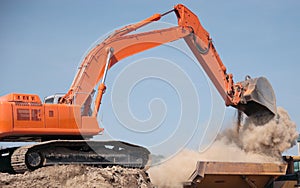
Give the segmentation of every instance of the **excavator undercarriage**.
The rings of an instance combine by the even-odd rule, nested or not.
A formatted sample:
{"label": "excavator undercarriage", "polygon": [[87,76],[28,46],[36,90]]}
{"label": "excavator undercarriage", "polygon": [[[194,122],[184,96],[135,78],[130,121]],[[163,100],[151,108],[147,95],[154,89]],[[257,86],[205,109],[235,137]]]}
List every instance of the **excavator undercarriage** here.
{"label": "excavator undercarriage", "polygon": [[24,173],[25,171],[32,170],[45,166],[54,165],[79,164],[100,166],[104,167],[117,165],[130,168],[145,168],[149,160],[149,156],[150,152],[145,148],[124,142],[118,141],[103,141],[81,140],[53,140],[25,146],[9,148],[0,150],[0,172],[20,173]]}

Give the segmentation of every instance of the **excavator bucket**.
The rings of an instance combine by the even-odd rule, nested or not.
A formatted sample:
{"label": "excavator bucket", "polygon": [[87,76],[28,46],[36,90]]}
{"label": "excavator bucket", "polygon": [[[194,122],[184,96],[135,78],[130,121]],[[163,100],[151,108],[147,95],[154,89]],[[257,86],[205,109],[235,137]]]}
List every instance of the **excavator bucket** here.
{"label": "excavator bucket", "polygon": [[260,77],[252,79],[249,76],[245,81],[241,82],[240,82],[245,89],[246,87],[246,90],[243,94],[240,103],[236,106],[239,110],[244,112],[248,117],[252,118],[252,119],[256,124],[261,125],[265,124],[275,116],[277,112],[276,101],[276,99],[274,91],[269,81],[264,77]]}

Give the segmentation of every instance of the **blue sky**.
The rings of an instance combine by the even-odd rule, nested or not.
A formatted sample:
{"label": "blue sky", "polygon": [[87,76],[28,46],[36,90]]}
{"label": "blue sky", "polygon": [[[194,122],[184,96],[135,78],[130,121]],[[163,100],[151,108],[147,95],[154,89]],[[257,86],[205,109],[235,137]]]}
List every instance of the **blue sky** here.
{"label": "blue sky", "polygon": [[[253,77],[266,76],[272,84],[276,94],[278,106],[282,106],[287,109],[291,117],[296,123],[300,124],[299,108],[300,102],[298,76],[300,66],[298,60],[300,37],[299,38],[300,28],[300,2],[296,0],[282,1],[277,0],[253,1],[223,0],[201,1],[140,1],[136,0],[118,1],[114,0],[106,1],[51,0],[47,1],[30,0],[26,1],[16,0],[0,0],[0,59],[1,63],[0,76],[0,96],[11,92],[32,93],[38,94],[41,98],[56,93],[62,93],[67,91],[73,79],[80,62],[86,52],[96,40],[108,33],[122,26],[142,20],[156,13],[162,13],[171,9],[176,4],[183,3],[197,15],[205,28],[211,35],[218,52],[229,72],[233,73],[235,82],[244,80],[245,74]],[[99,118],[108,132],[123,131],[123,129],[111,128],[118,123],[112,114],[113,110],[111,103],[112,88],[125,67],[143,58],[161,58],[173,61],[180,59],[178,65],[190,78],[197,89],[201,111],[198,124],[209,121],[209,115],[212,101],[210,85],[202,71],[193,64],[181,64],[180,61],[189,61],[187,57],[168,46],[164,46],[127,59],[123,63],[112,68],[109,73],[107,82],[108,90],[104,97]],[[165,124],[177,123],[179,113],[173,105],[179,103],[178,96],[174,95],[174,88],[168,86],[167,82],[148,79],[136,86],[129,101],[133,113],[138,119],[145,120],[151,116],[147,104],[153,98],[162,98],[165,103],[158,104],[157,108],[161,108],[163,104],[167,106],[171,114],[164,119]],[[134,139],[135,135],[120,132],[112,138],[127,140],[146,145],[154,143],[146,142],[147,135],[136,136],[141,138]],[[228,107],[225,111],[225,119],[222,126],[228,126],[228,122],[235,112]],[[176,15],[168,15],[162,21],[176,24]],[[197,129],[192,136],[196,137],[202,130]],[[164,131],[158,136],[154,136],[154,139],[162,138]],[[190,143],[197,143],[198,141],[195,137]],[[196,127],[192,127],[190,132]]]}

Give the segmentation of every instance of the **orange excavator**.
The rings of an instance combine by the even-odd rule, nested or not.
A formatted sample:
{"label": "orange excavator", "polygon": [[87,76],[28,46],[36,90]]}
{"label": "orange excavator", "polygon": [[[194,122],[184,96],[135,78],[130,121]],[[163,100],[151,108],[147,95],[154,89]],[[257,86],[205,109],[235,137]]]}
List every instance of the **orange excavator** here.
{"label": "orange excavator", "polygon": [[[276,106],[275,97],[272,87],[266,78],[262,77],[252,79],[248,78],[243,82],[234,83],[232,74],[228,74],[213,44],[208,32],[204,29],[196,15],[183,5],[179,4],[169,11],[162,14],[156,14],[138,23],[126,26],[114,32],[90,51],[83,61],[68,92],[63,95],[56,95],[48,97],[43,104],[37,95],[13,93],[0,97],[0,140],[13,142],[40,141],[34,144],[18,147],[7,148],[0,150],[0,170],[20,173],[38,168],[42,166],[60,164],[86,164],[103,166],[110,165],[119,165],[127,167],[133,167],[144,168],[148,161],[150,152],[146,148],[139,146],[119,141],[98,141],[89,139],[103,131],[96,120],[102,97],[106,87],[105,82],[107,71],[121,60],[127,57],[172,41],[183,39],[191,50],[225,101],[226,106],[231,106],[256,119],[264,119],[263,124],[276,114]],[[131,34],[130,33],[144,26],[160,19],[171,12],[176,14],[178,21],[178,26],[163,29]],[[94,99],[95,104],[91,105]]]}

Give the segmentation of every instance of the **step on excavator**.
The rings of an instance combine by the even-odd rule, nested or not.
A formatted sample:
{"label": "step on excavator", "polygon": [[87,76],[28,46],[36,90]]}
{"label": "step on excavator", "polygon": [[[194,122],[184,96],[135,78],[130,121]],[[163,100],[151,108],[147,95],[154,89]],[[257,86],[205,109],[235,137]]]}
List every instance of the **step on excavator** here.
{"label": "step on excavator", "polygon": [[[104,166],[119,165],[132,168],[144,168],[148,162],[150,153],[146,148],[121,141],[104,141],[90,140],[94,136],[104,131],[97,122],[97,117],[102,97],[106,89],[105,82],[107,71],[124,58],[175,40],[183,39],[203,68],[225,102],[225,106],[231,106],[239,110],[248,116],[255,118],[262,125],[275,116],[276,112],[276,104],[274,92],[268,80],[264,77],[254,78],[247,77],[245,81],[234,83],[232,74],[228,74],[213,44],[209,34],[202,26],[196,15],[183,5],[178,4],[171,10],[162,14],[156,14],[140,22],[126,26],[115,31],[90,51],[82,62],[70,88],[66,94],[47,97],[44,104],[37,95],[31,94],[11,93],[0,97],[0,142],[34,142],[36,143],[18,147],[10,147],[0,150],[0,171],[4,172],[19,173],[49,165],[64,164],[82,164]],[[178,20],[178,26],[138,33],[133,31],[159,20],[164,16],[174,12]]]}

